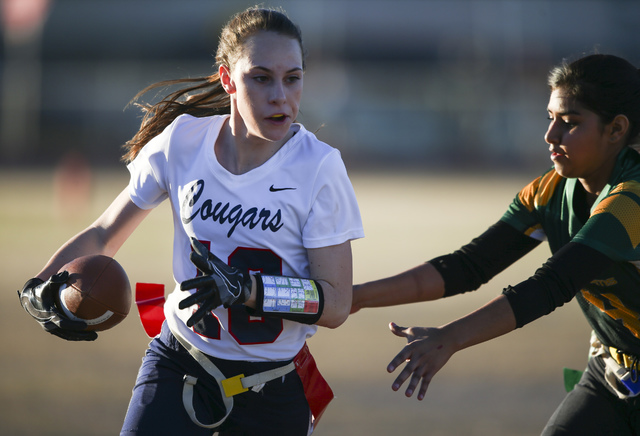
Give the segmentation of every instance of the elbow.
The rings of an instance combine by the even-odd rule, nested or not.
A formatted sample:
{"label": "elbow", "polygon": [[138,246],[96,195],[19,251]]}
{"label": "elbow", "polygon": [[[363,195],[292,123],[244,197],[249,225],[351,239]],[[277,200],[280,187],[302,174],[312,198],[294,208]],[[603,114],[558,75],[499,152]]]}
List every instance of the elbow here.
{"label": "elbow", "polygon": [[327,323],[326,327],[332,329],[334,329],[340,327],[347,319],[349,314],[347,310],[344,314],[340,314],[340,316],[335,316]]}
{"label": "elbow", "polygon": [[320,317],[316,324],[323,327],[334,329],[342,325],[347,319],[351,311],[352,301],[352,284],[350,280],[347,286],[337,286],[324,282],[322,283],[323,295],[323,302]]}
{"label": "elbow", "polygon": [[332,310],[329,314],[325,309],[325,311],[317,323],[317,325],[331,329],[339,328],[347,319],[349,315],[350,310],[349,306],[345,308],[341,308],[338,310]]}

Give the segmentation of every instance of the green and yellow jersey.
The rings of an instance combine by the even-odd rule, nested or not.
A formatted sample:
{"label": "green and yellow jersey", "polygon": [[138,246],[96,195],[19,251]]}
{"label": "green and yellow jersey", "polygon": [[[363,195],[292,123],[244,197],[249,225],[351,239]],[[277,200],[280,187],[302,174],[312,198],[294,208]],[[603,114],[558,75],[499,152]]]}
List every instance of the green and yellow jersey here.
{"label": "green and yellow jersey", "polygon": [[[591,248],[611,259],[609,266],[595,277],[590,276],[589,266],[579,274],[589,278],[590,282],[581,288],[576,297],[589,323],[603,343],[613,346],[636,355],[640,354],[640,155],[634,150],[627,148],[620,153],[609,182],[588,211],[585,205],[582,187],[577,179],[564,179],[552,169],[522,189],[501,219],[520,232],[538,240],[547,240],[554,254],[570,243],[577,243]],[[581,265],[571,266],[580,269]]]}

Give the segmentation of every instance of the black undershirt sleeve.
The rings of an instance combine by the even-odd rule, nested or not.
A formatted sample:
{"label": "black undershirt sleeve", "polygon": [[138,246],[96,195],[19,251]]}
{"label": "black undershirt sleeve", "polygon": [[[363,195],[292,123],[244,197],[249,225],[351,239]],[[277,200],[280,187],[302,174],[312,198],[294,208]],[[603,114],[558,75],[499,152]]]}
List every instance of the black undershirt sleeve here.
{"label": "black undershirt sleeve", "polygon": [[541,243],[541,242],[523,234],[508,224],[500,220],[481,235],[468,244],[453,253],[437,257],[429,261],[440,273],[445,283],[445,297],[476,290]]}
{"label": "black undershirt sleeve", "polygon": [[614,263],[609,257],[592,248],[582,244],[570,242],[559,250],[535,272],[533,276],[515,286],[506,288],[503,293],[507,298],[513,310],[518,328],[534,320],[551,312],[556,308],[571,300],[577,292]]}

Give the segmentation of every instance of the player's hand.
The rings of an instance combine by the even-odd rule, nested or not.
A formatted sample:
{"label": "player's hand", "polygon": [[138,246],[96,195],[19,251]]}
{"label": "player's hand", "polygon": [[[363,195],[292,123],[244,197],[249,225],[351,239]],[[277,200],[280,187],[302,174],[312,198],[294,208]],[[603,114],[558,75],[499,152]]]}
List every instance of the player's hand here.
{"label": "player's hand", "polygon": [[59,293],[61,285],[65,283],[69,274],[65,271],[54,275],[47,282],[37,278],[30,279],[18,293],[22,307],[42,326],[44,330],[54,335],[69,341],[94,341],[97,337],[96,331],[86,331],[87,326],[86,322],[73,320],[66,316],[59,306]]}
{"label": "player's hand", "polygon": [[243,303],[248,300],[251,294],[252,282],[250,275],[227,265],[209,251],[206,246],[193,237],[190,242],[193,249],[190,255],[190,260],[203,275],[183,281],[180,286],[180,290],[198,289],[192,295],[180,301],[179,308],[183,309],[196,304],[201,305],[186,322],[189,328],[204,317],[206,313],[220,306],[227,308],[236,303]]}
{"label": "player's hand", "polygon": [[422,400],[433,377],[444,365],[452,355],[454,351],[447,343],[445,336],[442,330],[438,328],[411,327],[407,328],[398,326],[394,323],[390,323],[389,327],[396,336],[405,337],[408,343],[390,363],[387,368],[387,372],[392,372],[406,361],[406,365],[393,383],[392,388],[395,391],[399,390],[403,383],[410,378],[405,393],[406,397],[411,397],[420,383],[417,399]]}

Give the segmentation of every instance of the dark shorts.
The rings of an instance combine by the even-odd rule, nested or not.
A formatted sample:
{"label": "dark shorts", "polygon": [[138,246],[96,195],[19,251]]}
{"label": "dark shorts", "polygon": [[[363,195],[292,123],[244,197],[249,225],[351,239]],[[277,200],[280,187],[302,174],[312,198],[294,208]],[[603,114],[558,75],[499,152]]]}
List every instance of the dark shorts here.
{"label": "dark shorts", "polygon": [[640,396],[627,399],[620,399],[604,379],[604,363],[601,357],[590,358],[588,366],[581,379],[574,389],[568,394],[550,419],[542,434],[544,436],[565,436],[574,435],[587,436],[591,435],[603,436],[610,435],[621,436],[640,435]]}
{"label": "dark shorts", "polygon": [[[142,362],[120,436],[157,436],[168,435],[211,436],[215,430],[203,428],[193,423],[186,411],[182,401],[183,379],[186,374],[199,378],[194,390],[193,404],[199,421],[205,424],[216,422],[224,416],[225,410],[217,383],[190,355],[170,332],[164,323],[160,337],[152,340]],[[295,370],[285,376],[269,382],[257,393],[251,390],[234,396],[234,406],[230,415],[218,430],[220,436],[241,435],[281,435],[302,436],[307,435],[310,422],[310,412],[301,381]],[[246,376],[284,365],[289,362],[261,362],[229,361],[211,358],[226,377],[242,374]]]}

